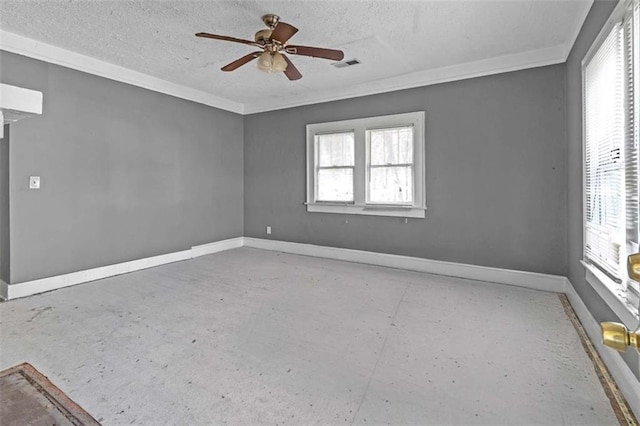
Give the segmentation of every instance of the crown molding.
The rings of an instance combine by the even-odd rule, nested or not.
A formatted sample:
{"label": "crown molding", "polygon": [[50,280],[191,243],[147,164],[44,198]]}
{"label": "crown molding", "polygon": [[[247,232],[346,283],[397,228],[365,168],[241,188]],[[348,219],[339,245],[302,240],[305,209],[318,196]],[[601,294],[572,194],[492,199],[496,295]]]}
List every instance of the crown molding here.
{"label": "crown molding", "polygon": [[579,34],[583,24],[593,4],[593,0],[582,2],[584,7],[579,16],[567,42],[556,46],[459,64],[434,69],[424,70],[386,79],[358,84],[345,88],[312,92],[306,95],[293,98],[277,100],[272,98],[262,101],[244,104],[220,97],[207,92],[174,83],[45,43],[6,31],[0,29],[0,49],[118,81],[200,103],[239,114],[245,115],[372,95],[425,86],[551,65],[565,62]]}
{"label": "crown molding", "polygon": [[[594,0],[589,0],[581,3],[584,6],[583,9],[578,12],[578,18],[575,22],[575,24],[570,33],[569,38],[564,45],[565,49],[565,61],[569,56],[578,37],[589,12],[593,5]],[[619,0],[622,1],[627,1],[625,0]]]}
{"label": "crown molding", "polygon": [[356,85],[330,91],[317,92],[304,96],[297,96],[293,99],[284,99],[280,103],[271,99],[257,103],[245,104],[244,114],[251,114],[352,98],[371,95],[473,78],[556,64],[565,62],[567,57],[565,44],[557,46],[460,64],[444,67],[415,72],[391,78]]}
{"label": "crown molding", "polygon": [[40,60],[117,81],[180,98],[240,114],[244,113],[244,105],[206,92],[168,81],[71,51],[0,29],[0,49],[9,52]]}

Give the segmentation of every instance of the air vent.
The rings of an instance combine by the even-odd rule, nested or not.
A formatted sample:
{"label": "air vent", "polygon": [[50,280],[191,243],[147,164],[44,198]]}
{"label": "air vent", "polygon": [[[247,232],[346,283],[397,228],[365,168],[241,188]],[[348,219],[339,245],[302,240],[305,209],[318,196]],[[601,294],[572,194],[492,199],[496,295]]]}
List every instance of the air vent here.
{"label": "air vent", "polygon": [[356,65],[361,63],[358,59],[354,58],[352,59],[346,60],[339,62],[333,63],[332,65],[337,68],[343,68]]}

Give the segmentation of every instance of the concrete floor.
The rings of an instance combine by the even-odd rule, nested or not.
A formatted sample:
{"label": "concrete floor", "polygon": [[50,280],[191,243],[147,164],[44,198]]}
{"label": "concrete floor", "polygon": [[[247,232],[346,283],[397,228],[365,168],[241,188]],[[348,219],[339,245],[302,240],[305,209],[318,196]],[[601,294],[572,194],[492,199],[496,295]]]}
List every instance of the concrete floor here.
{"label": "concrete floor", "polygon": [[0,369],[28,361],[103,424],[451,424],[618,424],[591,364],[556,294],[358,264],[241,248],[0,304]]}

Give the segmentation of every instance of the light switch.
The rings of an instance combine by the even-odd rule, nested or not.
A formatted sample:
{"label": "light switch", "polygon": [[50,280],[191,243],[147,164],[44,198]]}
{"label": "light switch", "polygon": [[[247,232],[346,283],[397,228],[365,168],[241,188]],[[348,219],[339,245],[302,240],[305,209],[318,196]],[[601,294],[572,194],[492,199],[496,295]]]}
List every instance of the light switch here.
{"label": "light switch", "polygon": [[29,188],[32,189],[40,189],[40,176],[30,176],[29,181]]}

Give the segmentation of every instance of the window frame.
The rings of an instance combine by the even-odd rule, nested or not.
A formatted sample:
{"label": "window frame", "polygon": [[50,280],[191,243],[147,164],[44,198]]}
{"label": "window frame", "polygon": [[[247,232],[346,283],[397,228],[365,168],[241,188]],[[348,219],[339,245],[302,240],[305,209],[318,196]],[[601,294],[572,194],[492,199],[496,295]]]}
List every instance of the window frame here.
{"label": "window frame", "polygon": [[[329,122],[307,124],[306,129],[306,202],[307,212],[384,216],[411,218],[424,218],[426,209],[425,130],[425,111],[419,111],[406,113]],[[388,128],[413,126],[413,204],[395,204],[367,203],[368,191],[367,179],[369,172],[369,149],[367,141],[367,131]],[[353,188],[354,202],[327,202],[316,200],[316,181],[317,157],[315,136],[321,134],[350,132],[354,133],[354,154],[355,158]]]}
{"label": "window frame", "polygon": [[[615,26],[622,25],[629,15],[633,13],[633,2],[629,0],[621,0],[616,7],[585,55],[581,63],[582,105],[582,178],[583,216],[582,220],[583,230],[583,259],[581,263],[585,268],[585,279],[619,318],[623,322],[630,327],[636,327],[639,319],[639,308],[630,306],[627,302],[626,291],[622,284],[617,282],[588,260],[586,253],[587,229],[587,159],[586,155],[587,149],[586,91],[586,66],[597,53]],[[640,85],[640,81],[634,81],[635,93],[640,93],[637,86]],[[636,54],[638,48],[634,48],[634,57]],[[640,56],[633,59],[640,62]],[[622,260],[626,263],[626,254]],[[626,251],[626,243],[623,245]]]}
{"label": "window frame", "polygon": [[[413,206],[416,197],[414,185],[415,183],[415,166],[416,161],[414,157],[416,153],[415,144],[415,129],[413,125],[409,126],[399,126],[395,125],[390,127],[376,127],[367,128],[365,135],[365,150],[366,154],[365,158],[366,164],[366,182],[371,182],[371,170],[374,168],[388,168],[393,167],[402,168],[411,167],[413,180],[412,185],[413,190],[412,201],[407,203],[394,203],[391,205],[395,206],[404,207]],[[414,140],[412,152],[413,161],[411,163],[379,164],[374,165],[371,159],[372,154],[371,143],[371,133],[377,131],[410,128],[412,129]],[[365,189],[365,204],[372,206],[383,206],[388,204],[383,202],[371,201],[371,186],[367,185]]]}

